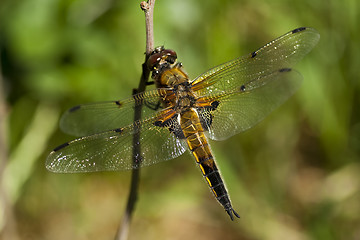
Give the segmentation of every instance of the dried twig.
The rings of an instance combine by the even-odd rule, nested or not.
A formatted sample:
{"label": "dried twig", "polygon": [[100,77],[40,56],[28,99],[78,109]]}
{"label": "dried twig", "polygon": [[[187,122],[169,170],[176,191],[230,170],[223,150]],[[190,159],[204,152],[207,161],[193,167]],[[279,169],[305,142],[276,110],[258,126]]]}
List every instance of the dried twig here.
{"label": "dried twig", "polygon": [[[146,52],[145,61],[142,66],[142,73],[140,81],[138,88],[134,90],[133,94],[145,91],[147,81],[150,75],[150,71],[146,64],[147,60],[154,48],[153,25],[153,12],[154,8],[155,0],[148,0],[147,2],[143,1],[140,5],[145,14],[146,30]],[[124,240],[128,238],[128,236],[131,218],[132,216],[137,198],[140,170],[137,168],[132,171],[131,185],[127,204],[123,218],[121,226],[120,226],[116,235],[115,240]],[[141,157],[140,133],[140,129],[137,130],[138,134],[135,134],[133,140],[133,160],[135,164],[141,160],[140,155]],[[136,106],[135,111],[134,118],[134,122],[135,122],[141,119],[141,106]],[[135,128],[139,128],[139,126],[135,125]]]}
{"label": "dried twig", "polygon": [[154,48],[154,44],[153,25],[153,12],[154,8],[155,0],[150,0],[147,2],[143,1],[140,5],[145,14],[146,28],[146,57],[148,57],[153,50]]}

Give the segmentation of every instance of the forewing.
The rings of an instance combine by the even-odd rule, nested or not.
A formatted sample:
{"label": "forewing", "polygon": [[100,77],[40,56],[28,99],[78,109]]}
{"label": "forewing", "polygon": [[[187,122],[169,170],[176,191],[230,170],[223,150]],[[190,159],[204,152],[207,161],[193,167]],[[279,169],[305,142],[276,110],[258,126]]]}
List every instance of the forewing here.
{"label": "forewing", "polygon": [[141,107],[141,119],[149,118],[153,114],[162,109],[161,108],[161,100],[167,94],[167,89],[155,89],[157,90],[148,91],[134,95],[130,98],[122,101],[115,101],[103,102],[80,105],[74,107],[65,112],[60,121],[60,128],[66,133],[77,136],[83,136],[102,132],[130,125],[134,122],[135,108]]}
{"label": "forewing", "polygon": [[272,41],[256,51],[244,57],[238,58],[213,68],[196,78],[192,83],[192,88],[199,96],[227,91],[243,85],[252,79],[254,79],[271,74],[275,71],[285,68],[289,68],[303,58],[316,45],[319,40],[319,34],[315,29],[309,28],[298,28]]}
{"label": "forewing", "polygon": [[263,75],[240,86],[227,91],[222,94],[215,94],[208,97],[208,101],[218,101],[218,106],[209,112],[205,111],[200,112],[200,118],[205,119],[204,123],[208,125],[204,128],[208,130],[209,137],[214,140],[224,140],[240,132],[247,130],[262,120],[272,111],[288,99],[300,86],[302,79],[301,74],[294,70],[286,68],[271,73],[267,75]]}
{"label": "forewing", "polygon": [[[48,157],[46,163],[46,168],[51,171],[61,173],[87,172],[102,171],[113,171],[126,170],[154,164],[163,161],[172,159],[177,157],[184,153],[187,148],[186,143],[182,140],[177,138],[174,134],[169,131],[170,126],[166,127],[158,127],[153,124],[155,119],[148,119],[148,120],[134,123],[134,124],[124,128],[120,128],[80,138],[55,148]],[[139,148],[140,155],[135,156],[137,161],[134,165],[133,159],[134,135],[139,134],[139,142],[135,142],[135,148]]]}

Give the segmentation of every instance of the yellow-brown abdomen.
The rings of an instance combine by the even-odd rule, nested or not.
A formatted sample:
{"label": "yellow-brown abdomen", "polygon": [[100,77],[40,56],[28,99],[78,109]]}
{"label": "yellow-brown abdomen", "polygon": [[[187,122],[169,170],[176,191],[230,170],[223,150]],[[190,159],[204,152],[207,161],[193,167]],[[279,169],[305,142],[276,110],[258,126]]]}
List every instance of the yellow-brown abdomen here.
{"label": "yellow-brown abdomen", "polygon": [[238,217],[238,215],[233,209],[226,189],[218,170],[209,145],[207,141],[206,137],[198,115],[195,109],[192,108],[180,114],[180,122],[181,128],[185,137],[187,141],[188,146],[195,158],[197,163],[201,170],[203,175],[216,198],[233,220],[233,214]]}

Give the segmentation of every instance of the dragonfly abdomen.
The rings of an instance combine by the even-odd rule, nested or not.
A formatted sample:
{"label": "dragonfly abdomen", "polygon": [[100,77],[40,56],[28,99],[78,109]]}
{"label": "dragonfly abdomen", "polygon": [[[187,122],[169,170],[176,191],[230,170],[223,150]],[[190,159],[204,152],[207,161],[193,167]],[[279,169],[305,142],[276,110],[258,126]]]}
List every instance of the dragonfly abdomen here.
{"label": "dragonfly abdomen", "polygon": [[195,109],[191,109],[181,114],[180,121],[181,127],[183,130],[184,135],[187,141],[188,146],[195,158],[197,163],[200,168],[205,179],[218,202],[223,206],[225,210],[233,221],[234,215],[239,218],[239,215],[233,210],[229,196],[216,164],[202,127],[199,117]]}

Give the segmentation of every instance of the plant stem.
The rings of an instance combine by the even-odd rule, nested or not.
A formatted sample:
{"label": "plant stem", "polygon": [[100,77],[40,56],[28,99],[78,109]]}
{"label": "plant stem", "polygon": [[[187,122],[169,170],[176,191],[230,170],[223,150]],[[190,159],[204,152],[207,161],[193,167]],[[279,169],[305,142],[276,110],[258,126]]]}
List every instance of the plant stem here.
{"label": "plant stem", "polygon": [[[153,12],[154,8],[155,0],[148,0],[147,2],[143,1],[140,5],[145,14],[146,32],[146,50],[145,61],[142,65],[142,73],[139,84],[138,88],[134,90],[133,94],[145,91],[147,81],[150,75],[150,71],[146,64],[147,60],[154,48],[153,20]],[[138,195],[138,189],[140,173],[140,168],[132,169],[131,185],[129,195],[125,212],[123,217],[121,226],[119,228],[115,237],[115,240],[124,240],[128,238],[130,223],[137,199]],[[140,130],[140,126],[134,125],[135,128],[137,128],[137,134],[134,134],[133,141],[133,159],[134,165],[140,161],[141,161],[141,151]],[[134,121],[135,123],[141,119],[141,111],[142,105],[135,107]]]}

